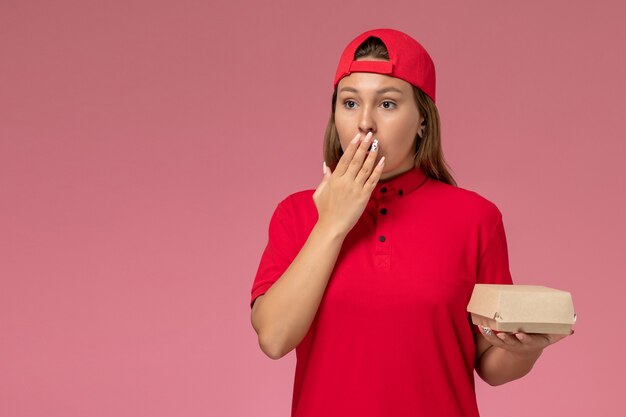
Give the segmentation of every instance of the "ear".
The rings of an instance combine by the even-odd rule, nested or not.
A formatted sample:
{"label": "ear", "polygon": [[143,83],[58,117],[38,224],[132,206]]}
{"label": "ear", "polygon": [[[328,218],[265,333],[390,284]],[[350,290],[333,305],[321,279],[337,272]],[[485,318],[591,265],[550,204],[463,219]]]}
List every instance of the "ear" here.
{"label": "ear", "polygon": [[417,132],[418,136],[422,139],[423,139],[423,135],[425,130],[425,120],[423,116],[420,116]]}

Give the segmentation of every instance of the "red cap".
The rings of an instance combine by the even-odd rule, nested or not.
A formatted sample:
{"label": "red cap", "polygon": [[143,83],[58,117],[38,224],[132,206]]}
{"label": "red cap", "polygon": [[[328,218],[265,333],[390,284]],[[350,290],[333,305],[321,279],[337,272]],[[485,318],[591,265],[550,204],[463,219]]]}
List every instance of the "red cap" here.
{"label": "red cap", "polygon": [[[367,31],[359,35],[350,42],[342,54],[335,75],[333,88],[336,88],[340,80],[353,72],[370,72],[382,74],[402,79],[419,88],[435,102],[435,69],[434,64],[430,56],[421,44],[407,34],[394,29],[381,28]],[[388,51],[390,61],[355,61],[354,56],[358,47],[370,36],[379,38],[385,45]]]}

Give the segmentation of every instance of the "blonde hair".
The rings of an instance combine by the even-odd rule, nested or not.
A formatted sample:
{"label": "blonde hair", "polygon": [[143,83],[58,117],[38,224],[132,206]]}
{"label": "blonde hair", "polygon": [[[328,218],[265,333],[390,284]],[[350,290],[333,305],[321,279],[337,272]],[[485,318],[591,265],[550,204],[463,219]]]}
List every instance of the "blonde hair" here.
{"label": "blonde hair", "polygon": [[[414,167],[420,167],[427,177],[452,185],[457,186],[456,182],[449,171],[449,167],[444,158],[441,143],[441,131],[439,113],[433,101],[418,87],[412,86],[416,103],[420,113],[424,117],[425,127],[422,138],[416,136],[416,145],[414,163]],[[324,146],[323,155],[327,165],[334,171],[343,153],[335,123],[335,114],[337,95],[337,88],[335,88],[332,98],[332,110],[327,125],[324,137]],[[355,59],[366,57],[389,60],[388,52],[384,44],[379,38],[370,37],[356,50]]]}

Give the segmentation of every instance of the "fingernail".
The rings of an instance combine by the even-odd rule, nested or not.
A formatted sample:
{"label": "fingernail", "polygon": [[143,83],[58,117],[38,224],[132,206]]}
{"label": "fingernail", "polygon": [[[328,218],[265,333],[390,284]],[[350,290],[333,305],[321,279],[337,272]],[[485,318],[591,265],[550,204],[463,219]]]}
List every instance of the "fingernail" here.
{"label": "fingernail", "polygon": [[360,133],[358,134],[352,139],[351,143],[355,144],[356,143],[358,142],[360,135]]}
{"label": "fingernail", "polygon": [[373,150],[377,150],[378,148],[378,139],[374,139],[374,141],[373,141],[370,149]]}
{"label": "fingernail", "polygon": [[326,172],[326,165],[324,160],[323,162],[323,174],[327,173]]}

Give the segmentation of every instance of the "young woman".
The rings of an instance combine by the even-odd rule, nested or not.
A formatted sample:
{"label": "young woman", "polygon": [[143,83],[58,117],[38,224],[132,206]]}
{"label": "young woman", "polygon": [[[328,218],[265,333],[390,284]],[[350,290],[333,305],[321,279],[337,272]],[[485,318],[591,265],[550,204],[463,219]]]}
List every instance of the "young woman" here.
{"label": "young woman", "polygon": [[297,357],[291,417],[378,416],[479,416],[474,387],[474,369],[489,385],[499,385],[527,375],[545,347],[565,337],[556,335],[498,333],[472,325],[466,309],[475,283],[512,284],[502,215],[497,206],[477,193],[458,187],[446,168],[442,154],[438,111],[435,105],[435,68],[430,56],[418,42],[401,31],[377,28],[358,35],[344,50],[335,76],[332,109],[325,136],[323,178],[317,189],[291,193],[277,205],[270,222],[268,240],[251,291],[252,323],[264,353],[277,360],[295,348]]}

